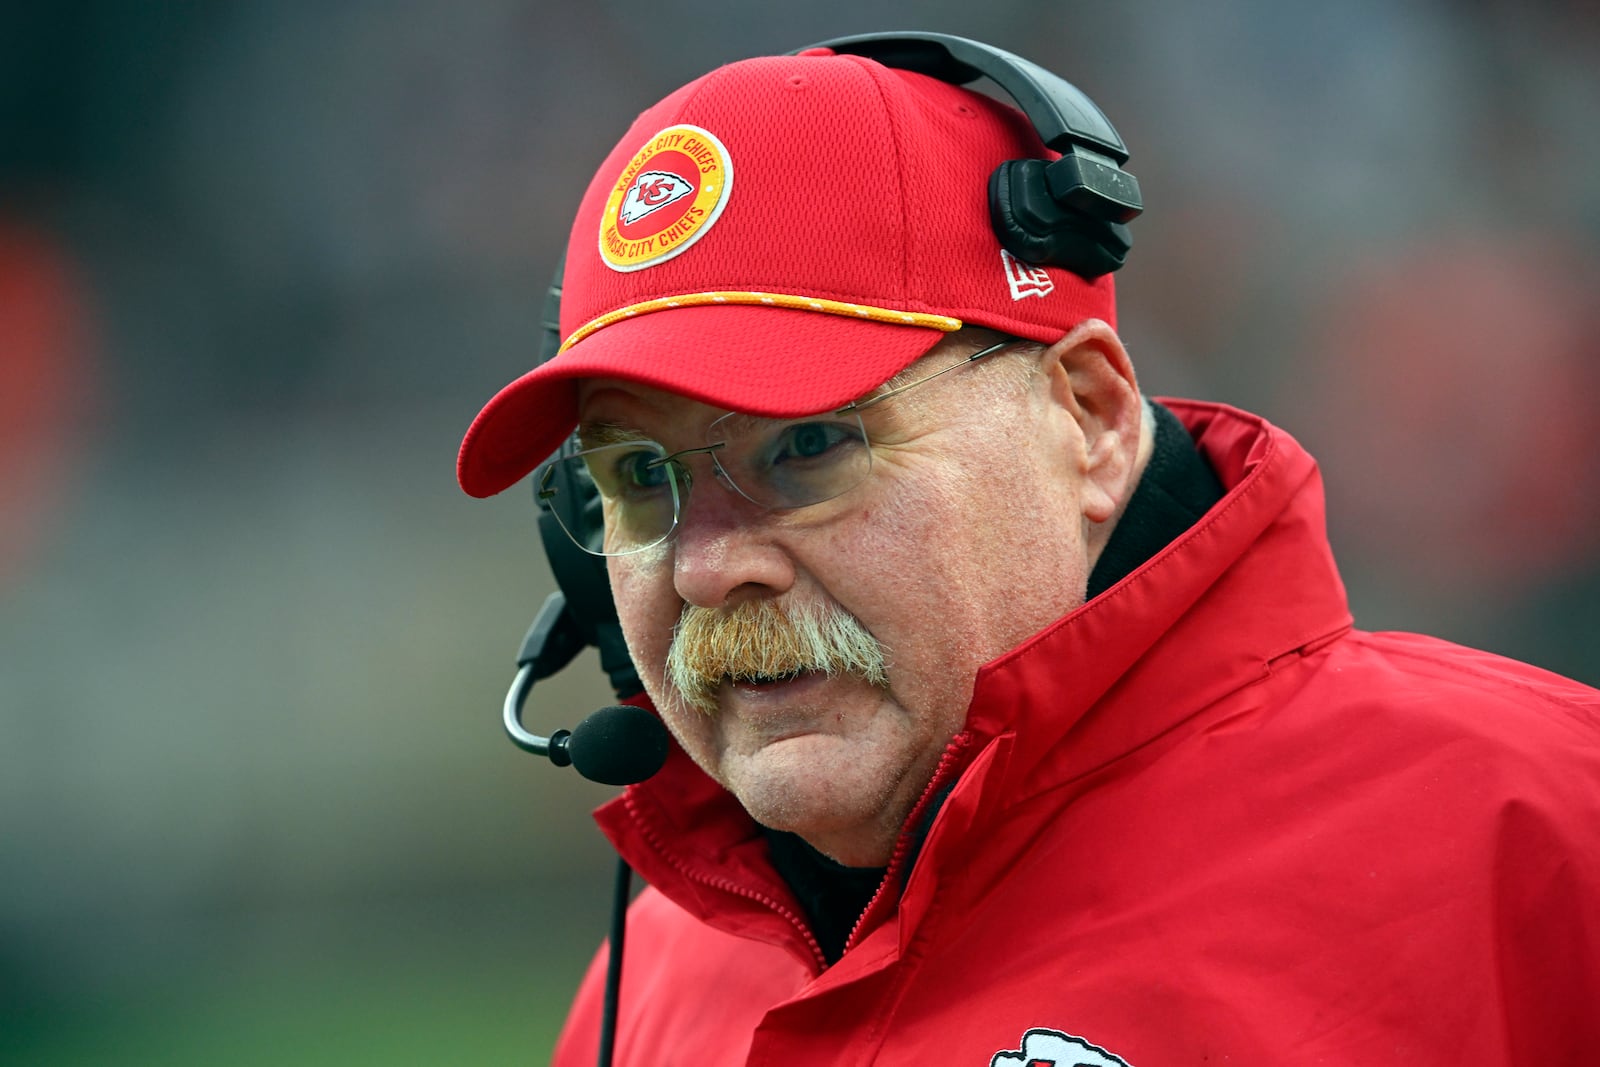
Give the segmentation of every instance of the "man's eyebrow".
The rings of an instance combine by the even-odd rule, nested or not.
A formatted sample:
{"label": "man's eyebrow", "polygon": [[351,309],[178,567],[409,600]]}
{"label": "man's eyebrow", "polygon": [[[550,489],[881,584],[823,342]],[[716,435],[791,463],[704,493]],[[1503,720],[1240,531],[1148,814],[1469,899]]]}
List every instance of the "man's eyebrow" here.
{"label": "man's eyebrow", "polygon": [[596,421],[580,423],[577,429],[578,438],[584,448],[649,440],[648,436],[637,430],[610,422]]}

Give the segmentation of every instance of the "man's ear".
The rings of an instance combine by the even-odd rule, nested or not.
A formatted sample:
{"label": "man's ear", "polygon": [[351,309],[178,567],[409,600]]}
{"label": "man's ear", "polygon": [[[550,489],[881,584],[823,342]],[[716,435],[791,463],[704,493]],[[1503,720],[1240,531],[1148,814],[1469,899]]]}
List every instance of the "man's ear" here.
{"label": "man's ear", "polygon": [[1142,434],[1143,406],[1131,360],[1115,331],[1102,320],[1090,319],[1080,323],[1044,353],[1042,369],[1049,379],[1052,401],[1078,425],[1084,449],[1078,461],[1083,482],[1084,517],[1101,525],[1118,516],[1133,492],[1145,453]]}

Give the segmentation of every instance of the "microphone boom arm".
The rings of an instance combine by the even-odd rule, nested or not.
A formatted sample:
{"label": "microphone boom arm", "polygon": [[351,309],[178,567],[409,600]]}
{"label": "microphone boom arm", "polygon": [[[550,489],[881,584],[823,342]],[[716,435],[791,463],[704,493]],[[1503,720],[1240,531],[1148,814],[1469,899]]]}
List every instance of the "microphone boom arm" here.
{"label": "microphone boom arm", "polygon": [[548,596],[525,636],[518,654],[518,671],[506,695],[503,710],[503,725],[510,739],[518,747],[533,754],[546,756],[557,766],[568,766],[572,762],[566,748],[571,731],[559,730],[548,738],[533,734],[522,725],[521,713],[534,682],[555,673],[571,661],[587,645],[561,591],[556,591]]}
{"label": "microphone boom arm", "polygon": [[[657,717],[637,705],[611,705],[588,716],[571,731],[562,728],[547,738],[526,730],[520,717],[533,683],[561,669],[589,643],[562,593],[558,591],[548,597],[525,637],[518,658],[518,671],[508,689],[503,708],[503,726],[511,741],[522,750],[547,757],[555,766],[573,766],[585,778],[607,785],[626,785],[644,781],[660,769],[668,756],[669,742],[667,730]],[[616,644],[621,648],[620,632]]]}
{"label": "microphone boom arm", "polygon": [[521,712],[534,681],[535,668],[531,662],[521,665],[506,695],[503,712],[503,725],[511,741],[522,750],[538,755],[547,756],[555,766],[568,766],[572,761],[567,749],[571,732],[562,728],[547,738],[529,732],[521,723]]}

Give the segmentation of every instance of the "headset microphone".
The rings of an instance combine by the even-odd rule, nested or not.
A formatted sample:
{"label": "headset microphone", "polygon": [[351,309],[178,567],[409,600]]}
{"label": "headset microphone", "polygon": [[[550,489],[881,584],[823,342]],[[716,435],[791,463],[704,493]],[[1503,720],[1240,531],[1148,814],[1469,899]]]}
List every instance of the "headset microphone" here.
{"label": "headset microphone", "polygon": [[518,659],[518,672],[507,693],[503,714],[504,726],[513,743],[523,750],[548,757],[555,766],[572,766],[584,777],[603,784],[622,786],[644,781],[662,768],[668,752],[668,734],[663,722],[645,709],[628,704],[604,707],[585,718],[572,730],[559,730],[547,738],[530,733],[521,724],[521,711],[534,682],[559,670],[588,643],[574,622],[562,592],[551,593],[526,635]]}

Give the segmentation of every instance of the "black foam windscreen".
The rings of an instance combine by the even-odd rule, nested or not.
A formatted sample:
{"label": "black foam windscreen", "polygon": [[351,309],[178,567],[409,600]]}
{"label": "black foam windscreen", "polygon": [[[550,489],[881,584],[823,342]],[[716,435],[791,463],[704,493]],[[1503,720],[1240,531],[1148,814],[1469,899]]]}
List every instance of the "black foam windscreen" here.
{"label": "black foam windscreen", "polygon": [[622,786],[644,781],[656,773],[664,765],[669,749],[668,731],[660,719],[648,711],[632,705],[613,705],[598,710],[581,721],[572,731],[566,747],[573,767],[586,778],[604,784]]}

